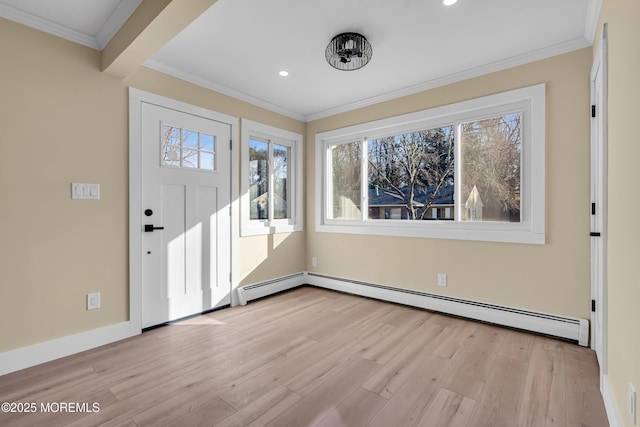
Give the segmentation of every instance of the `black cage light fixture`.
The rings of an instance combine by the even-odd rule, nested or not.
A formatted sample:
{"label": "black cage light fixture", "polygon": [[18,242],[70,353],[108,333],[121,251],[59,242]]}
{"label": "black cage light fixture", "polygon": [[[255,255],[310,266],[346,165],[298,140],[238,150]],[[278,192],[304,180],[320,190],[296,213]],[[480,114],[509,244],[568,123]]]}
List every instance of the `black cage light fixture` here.
{"label": "black cage light fixture", "polygon": [[333,67],[339,70],[348,71],[356,70],[365,66],[371,60],[372,54],[372,47],[365,37],[357,33],[350,32],[338,34],[334,37],[328,45],[325,52],[325,56],[328,63]]}

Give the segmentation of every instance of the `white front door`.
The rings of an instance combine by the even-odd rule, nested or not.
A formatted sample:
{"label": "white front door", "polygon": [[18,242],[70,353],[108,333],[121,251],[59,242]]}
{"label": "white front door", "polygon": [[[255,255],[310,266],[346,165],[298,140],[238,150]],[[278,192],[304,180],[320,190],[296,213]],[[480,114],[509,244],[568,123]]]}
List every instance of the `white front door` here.
{"label": "white front door", "polygon": [[606,231],[607,199],[606,195],[607,185],[607,118],[606,83],[607,76],[606,63],[607,57],[606,52],[607,28],[605,23],[602,37],[595,57],[591,73],[591,90],[592,108],[591,131],[591,258],[592,329],[591,344],[596,353],[602,374],[607,373],[606,362],[606,342],[607,338],[606,319],[607,302],[606,281],[606,267],[607,263],[606,246],[607,235]]}
{"label": "white front door", "polygon": [[142,327],[146,328],[229,304],[231,288],[230,225],[230,160],[231,125],[147,103],[142,103],[141,137],[142,141],[142,208],[140,213],[142,224]]}

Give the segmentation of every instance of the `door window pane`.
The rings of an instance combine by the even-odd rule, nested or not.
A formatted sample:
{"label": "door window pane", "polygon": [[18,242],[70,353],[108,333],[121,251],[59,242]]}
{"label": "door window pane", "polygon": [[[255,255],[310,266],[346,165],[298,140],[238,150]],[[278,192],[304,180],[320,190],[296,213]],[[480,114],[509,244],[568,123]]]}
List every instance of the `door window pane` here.
{"label": "door window pane", "polygon": [[198,150],[193,150],[182,148],[182,166],[185,168],[198,168]]}
{"label": "door window pane", "polygon": [[162,125],[161,157],[163,166],[180,167],[190,169],[196,169],[212,171],[216,169],[215,158],[215,136],[202,133],[195,131],[183,129],[164,124]]}
{"label": "door window pane", "polygon": [[214,170],[214,155],[213,153],[201,152],[200,155],[200,168],[206,170]]}
{"label": "door window pane", "polygon": [[521,222],[521,170],[522,148],[521,113],[513,113],[461,124],[461,152],[462,156],[461,177],[461,203],[464,203],[461,219],[465,221],[488,221]]}
{"label": "door window pane", "polygon": [[183,130],[182,132],[183,140],[183,147],[195,149],[198,149],[198,132],[191,131],[187,130]]}
{"label": "door window pane", "polygon": [[164,145],[169,146],[174,146],[180,147],[180,129],[175,127],[164,125],[162,134],[163,140]]}
{"label": "door window pane", "polygon": [[171,166],[180,166],[180,129],[170,126],[164,125],[162,131],[162,158],[163,164]]}
{"label": "door window pane", "polygon": [[214,139],[213,135],[201,134],[200,145],[200,149],[204,151],[212,152],[216,151],[214,149]]}

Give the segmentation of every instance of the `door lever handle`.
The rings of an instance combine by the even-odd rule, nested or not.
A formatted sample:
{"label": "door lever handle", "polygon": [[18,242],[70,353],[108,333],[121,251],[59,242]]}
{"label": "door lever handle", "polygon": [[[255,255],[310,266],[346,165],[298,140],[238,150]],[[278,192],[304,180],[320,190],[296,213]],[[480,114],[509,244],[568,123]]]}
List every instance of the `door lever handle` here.
{"label": "door lever handle", "polygon": [[155,227],[151,224],[145,224],[144,227],[144,231],[147,232],[152,232],[155,230],[164,230],[164,227]]}

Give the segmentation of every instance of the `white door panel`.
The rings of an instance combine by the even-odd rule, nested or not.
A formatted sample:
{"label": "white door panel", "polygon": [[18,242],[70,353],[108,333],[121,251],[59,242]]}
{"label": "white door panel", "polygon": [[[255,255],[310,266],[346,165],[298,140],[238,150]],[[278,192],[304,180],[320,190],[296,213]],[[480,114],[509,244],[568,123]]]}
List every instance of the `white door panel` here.
{"label": "white door panel", "polygon": [[[166,274],[162,279],[167,285],[160,288],[160,295],[162,299],[172,298],[186,293],[185,284],[185,239],[183,227],[185,223],[184,210],[175,207],[181,207],[186,204],[185,185],[172,185],[162,184],[160,201],[162,207],[158,219],[164,228],[162,232],[158,233],[161,237],[161,264],[166,268],[160,268],[161,274]],[[149,267],[155,268],[155,265]]]}
{"label": "white door panel", "polygon": [[225,305],[230,304],[230,218],[229,214],[230,196],[230,125],[150,104],[142,103],[142,210],[152,214],[140,213],[143,224],[164,228],[144,232],[142,241],[143,257],[142,273],[143,277],[142,326],[149,327]]}

